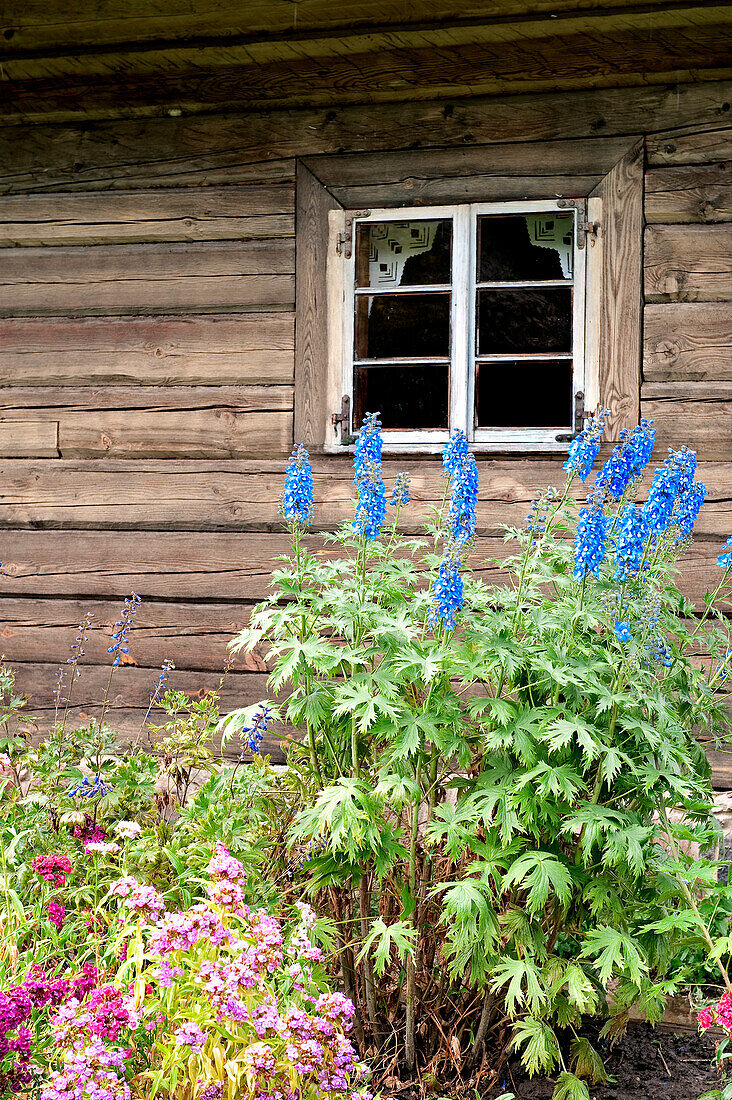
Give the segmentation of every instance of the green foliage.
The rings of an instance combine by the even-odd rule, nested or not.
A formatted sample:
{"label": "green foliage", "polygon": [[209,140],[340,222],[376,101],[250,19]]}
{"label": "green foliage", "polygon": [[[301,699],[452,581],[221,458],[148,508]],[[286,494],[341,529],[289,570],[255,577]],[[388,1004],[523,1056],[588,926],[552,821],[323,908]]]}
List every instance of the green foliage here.
{"label": "green foliage", "polygon": [[[702,907],[720,905],[715,862],[703,855],[716,845],[708,762],[694,734],[703,729],[722,741],[728,733],[724,689],[715,671],[730,645],[712,599],[698,617],[676,586],[677,560],[685,545],[675,525],[650,549],[641,572],[619,586],[610,560],[579,584],[573,577],[576,506],[568,482],[562,497],[554,496],[543,532],[506,531],[516,553],[491,565],[504,579],[494,585],[463,572],[464,606],[457,631],[429,625],[443,516],[436,514],[425,539],[399,540],[394,523],[377,540],[354,535],[349,527],[326,537],[327,556],[306,550],[298,524],[292,524],[293,551],[273,577],[272,595],[256,608],[233,648],[266,653],[303,805],[288,834],[294,850],[309,850],[295,880],[334,915],[344,987],[356,999],[365,1046],[377,1040],[395,1018],[404,1018],[407,1063],[414,1034],[423,1062],[444,1054],[446,1064],[470,1066],[482,1003],[491,1039],[518,1051],[530,1073],[548,1072],[560,1061],[559,1033],[592,1013],[618,1021],[633,1003],[654,1020],[704,940]],[[554,1094],[561,1100],[587,1098],[586,1080],[603,1080],[600,1056],[578,1038]],[[247,720],[239,711],[223,720],[226,736],[233,739]],[[617,517],[638,486],[633,484],[607,522],[612,546]],[[615,629],[619,601],[631,636],[621,642]],[[730,570],[725,570],[716,601],[728,599]],[[471,1024],[452,1030],[455,1016]]]}

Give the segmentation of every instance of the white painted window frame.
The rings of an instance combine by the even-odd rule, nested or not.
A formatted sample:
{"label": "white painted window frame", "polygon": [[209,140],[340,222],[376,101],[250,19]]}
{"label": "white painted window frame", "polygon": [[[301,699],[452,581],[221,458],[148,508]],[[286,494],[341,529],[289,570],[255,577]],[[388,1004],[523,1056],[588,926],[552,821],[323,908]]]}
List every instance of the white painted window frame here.
{"label": "white painted window frame", "polygon": [[[353,401],[355,285],[355,240],[357,225],[369,222],[452,219],[451,348],[449,430],[384,430],[384,450],[398,453],[417,451],[424,453],[438,452],[455,428],[465,431],[474,451],[523,452],[566,452],[570,435],[581,426],[573,423],[550,429],[473,429],[476,347],[475,309],[477,282],[477,218],[484,214],[539,213],[553,211],[574,216],[573,278],[561,284],[573,286],[573,409],[582,404],[580,395],[597,392],[596,367],[587,362],[586,347],[586,242],[580,247],[582,200],[574,207],[565,200],[548,199],[376,209],[353,215],[348,223],[351,244],[346,256],[339,256],[336,277],[331,276],[330,309],[338,308],[340,316],[333,319],[337,337],[331,360],[331,396],[346,395]],[[345,447],[337,441],[325,447],[330,452],[342,452]],[[509,354],[492,356],[494,360],[511,360],[517,357]]]}

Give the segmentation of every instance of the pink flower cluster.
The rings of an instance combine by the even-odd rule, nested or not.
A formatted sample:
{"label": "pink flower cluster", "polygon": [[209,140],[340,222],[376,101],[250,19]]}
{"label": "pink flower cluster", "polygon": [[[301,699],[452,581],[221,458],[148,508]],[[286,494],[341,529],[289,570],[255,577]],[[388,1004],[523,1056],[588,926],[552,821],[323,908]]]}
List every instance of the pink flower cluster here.
{"label": "pink flower cluster", "polygon": [[53,854],[34,858],[32,865],[35,871],[46,881],[56,888],[62,888],[65,884],[66,876],[72,873],[72,865],[70,859],[64,855]]}
{"label": "pink flower cluster", "polygon": [[[235,1034],[251,1095],[255,1100],[292,1100],[313,1086],[324,1100],[370,1100],[371,1094],[359,1084],[367,1074],[347,1036],[355,1010],[353,1004],[340,993],[321,993],[313,981],[312,966],[321,960],[322,952],[310,941],[309,932],[317,921],[311,906],[300,904],[301,924],[286,944],[278,921],[263,910],[251,911],[244,902],[245,870],[224,845],[218,844],[207,869],[211,878],[208,904],[198,904],[187,911],[163,914],[149,930],[150,951],[158,960],[158,983],[169,988],[180,986],[179,1005],[191,1004],[191,988],[201,991],[195,1018],[216,1020],[231,1043]],[[191,1057],[205,1045],[206,1033],[191,1020],[178,1025],[173,1035],[179,1049],[190,1048]],[[217,1082],[200,1081],[204,1096],[219,1097]],[[134,888],[123,884],[116,892]]]}
{"label": "pink flower cluster", "polygon": [[40,1100],[116,1100],[131,1100],[131,1091],[124,1078],[125,1051],[109,1050],[100,1039],[96,1038],[83,1045],[64,1052],[62,1070],[52,1071],[42,1090]]}
{"label": "pink flower cluster", "polygon": [[50,902],[47,907],[46,911],[49,922],[54,925],[60,932],[65,922],[66,914],[66,909],[61,903]]}
{"label": "pink flower cluster", "polygon": [[152,886],[140,884],[134,877],[126,876],[114,882],[110,888],[110,895],[123,899],[124,906],[143,922],[155,921],[165,909],[165,904],[161,896]]}
{"label": "pink flower cluster", "polygon": [[84,824],[75,826],[73,834],[74,838],[81,841],[85,848],[88,843],[105,842],[108,835],[101,825],[97,823],[91,815],[84,813]]}
{"label": "pink flower cluster", "polygon": [[705,1031],[714,1025],[724,1028],[732,1037],[732,997],[728,992],[724,992],[716,1005],[704,1007],[697,1015],[697,1020],[700,1028]]}

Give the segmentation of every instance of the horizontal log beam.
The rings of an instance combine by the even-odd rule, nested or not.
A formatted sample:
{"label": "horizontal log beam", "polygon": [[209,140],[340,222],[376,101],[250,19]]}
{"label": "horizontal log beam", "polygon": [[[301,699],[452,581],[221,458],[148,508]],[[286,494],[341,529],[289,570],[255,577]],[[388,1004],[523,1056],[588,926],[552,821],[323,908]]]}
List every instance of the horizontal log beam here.
{"label": "horizontal log beam", "polygon": [[266,43],[241,47],[155,51],[71,59],[61,57],[5,63],[6,80],[0,83],[0,113],[7,122],[64,122],[80,116],[95,118],[148,115],[170,105],[188,112],[217,109],[234,110],[389,102],[447,96],[553,91],[698,79],[700,73],[709,79],[726,74],[729,57],[725,41],[730,28],[725,7],[672,10],[658,12],[650,35],[647,13],[595,13],[557,22],[442,28],[321,38],[288,45]]}
{"label": "horizontal log beam", "polygon": [[650,169],[645,175],[645,216],[648,223],[705,223],[724,222],[732,220],[732,174],[728,162]]}
{"label": "horizontal log beam", "polygon": [[291,184],[275,183],[266,185],[257,183],[244,186],[166,189],[146,192],[137,191],[109,193],[7,196],[0,198],[0,246],[81,245],[118,243],[269,239],[294,236],[294,189]]}
{"label": "horizontal log beam", "polygon": [[[284,458],[278,461],[167,461],[101,459],[91,462],[60,459],[52,463],[18,459],[4,461],[0,473],[0,524],[10,528],[55,527],[112,529],[227,530],[231,531],[282,530],[278,509],[286,462]],[[479,463],[478,531],[483,535],[501,535],[503,523],[521,527],[535,495],[550,483],[561,484],[564,477],[559,460],[515,460],[481,456]],[[352,466],[346,458],[334,457],[314,461],[317,528],[330,529],[352,517]],[[697,522],[697,533],[727,538],[732,525],[732,463],[714,462],[703,465],[699,471],[709,490],[707,502]],[[432,508],[441,504],[444,494],[441,462],[437,459],[411,462],[413,503],[402,517],[408,530],[420,531]],[[385,462],[385,474],[390,485],[404,465],[403,459]]]}
{"label": "horizontal log beam", "polygon": [[647,381],[732,381],[732,303],[676,303],[650,304],[644,308],[644,352],[643,375]]}
{"label": "horizontal log beam", "polygon": [[13,386],[21,379],[25,385],[61,386],[145,384],[161,387],[186,386],[193,384],[212,386],[252,382],[264,385],[292,383],[294,372],[294,314],[286,311],[279,313],[256,313],[233,316],[220,315],[172,317],[89,318],[81,320],[64,318],[0,319],[0,387]]}
{"label": "horizontal log beam", "polygon": [[732,454],[732,382],[645,383],[641,390],[641,414],[653,421],[657,431],[657,447],[661,452],[668,447],[677,448],[685,445],[690,447],[706,460],[723,460]]}
{"label": "horizontal log beam", "polygon": [[730,82],[720,81],[707,84],[589,91],[582,95],[551,94],[429,101],[381,106],[378,111],[358,106],[317,110],[250,112],[239,116],[213,115],[199,118],[169,117],[63,126],[8,128],[0,132],[0,192],[31,192],[162,186],[188,181],[238,182],[250,172],[268,172],[267,161],[276,161],[286,170],[290,157],[403,149],[406,142],[426,148],[556,140],[626,135],[685,126],[719,125],[719,119],[730,99]]}
{"label": "horizontal log beam", "polygon": [[732,126],[725,126],[718,125],[700,129],[681,130],[673,132],[648,135],[646,140],[647,160],[649,167],[679,165],[705,164],[724,161],[732,159]]}
{"label": "horizontal log beam", "polygon": [[666,225],[649,226],[645,233],[644,261],[645,293],[646,301],[723,301],[732,299],[732,225],[690,225],[686,226]]}
{"label": "horizontal log beam", "polygon": [[207,309],[227,313],[277,306],[292,310],[294,302],[294,239],[188,244],[102,246],[94,248],[73,247],[5,249],[0,270],[0,315],[74,313],[83,315]]}

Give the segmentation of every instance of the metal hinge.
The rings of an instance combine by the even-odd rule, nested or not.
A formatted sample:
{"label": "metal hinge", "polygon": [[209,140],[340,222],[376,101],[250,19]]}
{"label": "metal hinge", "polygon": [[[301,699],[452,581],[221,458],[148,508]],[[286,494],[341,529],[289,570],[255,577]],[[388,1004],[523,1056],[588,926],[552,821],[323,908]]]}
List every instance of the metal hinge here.
{"label": "metal hinge", "polygon": [[344,231],[337,234],[336,239],[336,255],[342,255],[345,259],[350,259],[352,255],[352,229],[354,219],[369,216],[371,212],[370,210],[356,210],[347,212],[345,219],[345,227]]}
{"label": "metal hinge", "polygon": [[349,395],[342,396],[340,411],[333,412],[331,416],[331,423],[336,430],[340,430],[340,443],[343,445],[349,445],[353,442],[355,437],[351,433],[351,412],[350,407],[351,403]]}
{"label": "metal hinge", "polygon": [[579,390],[574,394],[574,431],[570,433],[565,433],[557,434],[555,438],[557,442],[570,442],[582,431],[584,424],[584,420],[592,416],[591,412],[585,409],[584,404],[585,396],[584,391]]}
{"label": "metal hinge", "polygon": [[558,199],[558,206],[562,208],[572,208],[577,210],[579,214],[577,225],[577,246],[581,249],[585,248],[588,238],[591,245],[594,245],[597,239],[600,227],[600,223],[596,221],[588,221],[586,216],[587,212],[587,203],[585,199]]}

